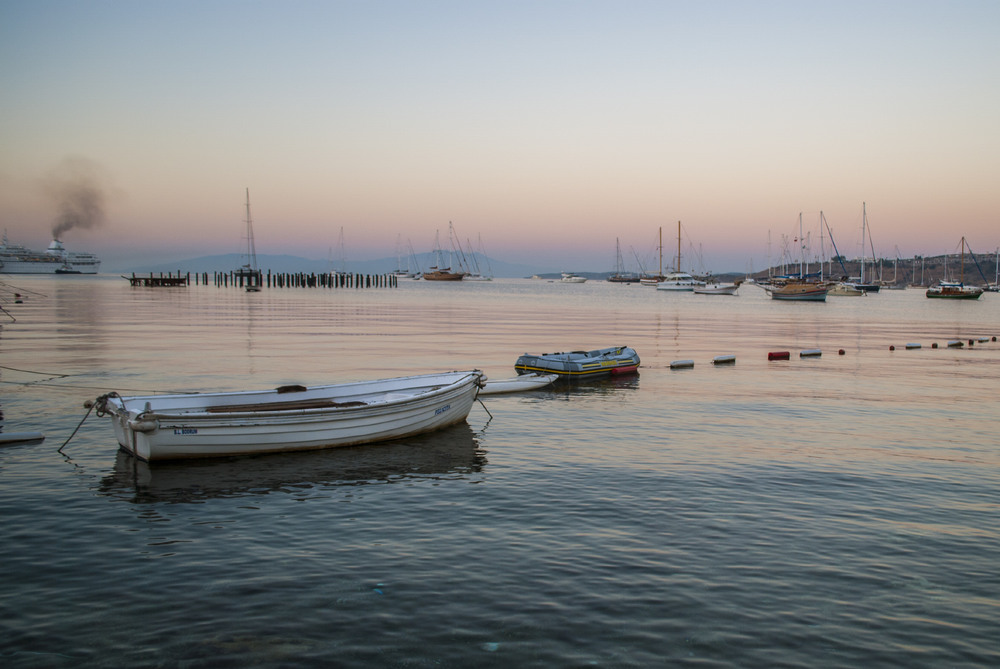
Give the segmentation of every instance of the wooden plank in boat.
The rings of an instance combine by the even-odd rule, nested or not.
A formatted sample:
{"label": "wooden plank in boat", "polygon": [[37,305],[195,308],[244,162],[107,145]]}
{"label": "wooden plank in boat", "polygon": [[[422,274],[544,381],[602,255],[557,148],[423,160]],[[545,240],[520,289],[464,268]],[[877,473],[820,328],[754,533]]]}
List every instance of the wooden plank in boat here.
{"label": "wooden plank in boat", "polygon": [[321,408],[340,408],[364,406],[368,403],[359,401],[338,402],[325,398],[291,401],[254,403],[234,405],[222,405],[206,407],[205,411],[209,413],[227,413],[273,411],[284,411],[303,410]]}

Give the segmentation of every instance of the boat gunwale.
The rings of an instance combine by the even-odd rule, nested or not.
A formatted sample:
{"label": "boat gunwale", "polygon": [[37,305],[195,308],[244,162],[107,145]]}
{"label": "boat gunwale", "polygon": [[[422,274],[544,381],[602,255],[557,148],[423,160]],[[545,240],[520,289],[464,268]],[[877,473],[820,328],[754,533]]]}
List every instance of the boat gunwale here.
{"label": "boat gunwale", "polygon": [[[322,417],[334,414],[340,415],[356,411],[370,411],[374,409],[393,408],[420,400],[433,400],[444,394],[463,387],[474,376],[473,383],[482,383],[485,376],[479,369],[465,372],[451,372],[317,386],[306,390],[317,395],[327,389],[365,386],[386,382],[394,382],[460,375],[449,383],[429,385],[403,396],[406,389],[391,389],[381,392],[367,393],[375,399],[361,403],[349,398],[366,396],[362,393],[338,395],[339,401],[331,397],[321,397],[310,400],[301,399],[238,405],[212,405],[166,409],[137,410],[129,407],[130,403],[152,403],[156,400],[192,398],[274,396],[278,393],[276,389],[244,391],[115,397],[109,397],[107,409],[116,415],[135,420],[155,419],[172,420],[198,420],[255,419],[291,417]],[[303,407],[304,402],[326,400],[333,402],[335,406]],[[240,410],[250,406],[264,407],[269,404],[280,408],[283,403],[286,407],[269,410],[265,408],[250,410]],[[394,393],[401,393],[400,397],[386,397]]]}

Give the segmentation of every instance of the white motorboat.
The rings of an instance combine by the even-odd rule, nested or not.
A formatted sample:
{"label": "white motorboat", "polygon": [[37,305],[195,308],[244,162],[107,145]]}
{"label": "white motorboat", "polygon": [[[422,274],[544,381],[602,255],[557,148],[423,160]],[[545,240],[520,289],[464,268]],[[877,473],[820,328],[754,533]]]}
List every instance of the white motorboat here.
{"label": "white motorboat", "polygon": [[866,295],[866,291],[858,286],[857,284],[849,282],[839,282],[830,286],[827,294],[830,296],[862,296]]}
{"label": "white motorboat", "polygon": [[386,441],[430,432],[465,420],[486,378],[479,369],[312,387],[296,385],[267,390],[123,397],[113,392],[97,398],[95,405],[98,416],[110,416],[120,448],[145,461],[224,456],[318,449]]}
{"label": "white motorboat", "polygon": [[705,282],[697,279],[690,274],[685,272],[674,272],[668,274],[665,279],[657,284],[657,290],[680,291],[693,291],[694,289],[706,286]]}
{"label": "white motorboat", "polygon": [[577,275],[573,273],[567,273],[563,272],[561,276],[560,282],[565,283],[583,283],[587,281],[588,278]]}
{"label": "white motorboat", "polygon": [[736,295],[739,283],[707,283],[705,285],[695,286],[691,291],[696,294],[715,295]]}

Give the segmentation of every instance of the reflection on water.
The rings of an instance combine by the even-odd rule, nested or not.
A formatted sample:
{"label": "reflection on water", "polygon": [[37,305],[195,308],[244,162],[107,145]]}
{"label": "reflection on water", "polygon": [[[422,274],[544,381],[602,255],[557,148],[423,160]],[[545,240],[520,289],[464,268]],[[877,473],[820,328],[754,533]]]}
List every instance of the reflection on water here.
{"label": "reflection on water", "polygon": [[563,398],[583,396],[603,396],[616,394],[620,391],[634,391],[639,389],[640,373],[613,375],[601,378],[589,378],[581,379],[560,377],[554,383],[542,390],[550,390],[546,395],[551,395]]}
{"label": "reflection on water", "polygon": [[479,439],[467,422],[437,432],[387,444],[337,448],[317,451],[157,463],[151,464],[139,460],[119,449],[113,471],[102,479],[98,493],[138,504],[161,502],[178,503],[202,502],[206,499],[261,495],[302,489],[392,483],[415,479],[464,479],[482,471],[487,462],[485,452],[479,449]]}
{"label": "reflection on water", "polygon": [[[203,286],[174,291],[134,290],[115,277],[66,281],[27,277],[32,294],[0,336],[7,420],[48,436],[41,446],[0,449],[0,560],[7,576],[0,597],[0,656],[8,666],[343,666],[732,666],[1000,667],[996,641],[1000,536],[997,508],[1000,369],[1000,301],[990,294],[975,303],[939,303],[911,290],[810,305],[774,302],[757,288],[723,301],[595,282],[575,286],[522,280],[450,286],[408,282],[380,291],[270,290],[255,294]],[[119,451],[108,421],[92,418],[73,437],[67,463],[55,449],[80,423],[82,401],[103,392],[230,390],[359,380],[476,367],[494,379],[508,378],[522,352],[600,348],[628,344],[642,356],[640,374],[556,385],[528,393],[493,396],[474,408],[466,425],[393,443],[302,453],[146,465]],[[929,344],[986,335],[992,339],[956,350]],[[791,350],[789,361],[767,361],[773,350]],[[697,361],[691,370],[671,370],[678,358]],[[712,365],[720,354],[736,355],[736,365]],[[822,357],[801,359],[798,350],[822,348]]]}

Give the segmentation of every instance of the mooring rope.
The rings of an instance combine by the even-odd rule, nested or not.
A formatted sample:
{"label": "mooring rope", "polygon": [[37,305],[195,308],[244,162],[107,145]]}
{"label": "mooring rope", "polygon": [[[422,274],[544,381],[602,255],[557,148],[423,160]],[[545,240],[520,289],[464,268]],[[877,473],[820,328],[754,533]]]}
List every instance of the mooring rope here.
{"label": "mooring rope", "polygon": [[0,369],[37,375],[46,376],[52,378],[63,378],[77,375],[59,373],[41,372],[0,365]]}
{"label": "mooring rope", "polygon": [[100,396],[94,400],[84,403],[87,409],[86,413],[77,426],[61,446],[56,451],[65,456],[63,449],[77,433],[91,413],[95,408],[97,409],[96,416],[101,417],[107,415],[106,403],[108,398],[120,396],[117,392],[111,392]]}
{"label": "mooring rope", "polygon": [[477,396],[477,400],[489,416],[491,421],[493,418],[493,416],[484,403],[481,398]]}
{"label": "mooring rope", "polygon": [[88,403],[89,405],[86,413],[83,418],[67,439],[64,442],[57,450],[57,454],[66,455],[63,451],[70,441],[76,434],[88,417],[96,404],[96,403]]}

